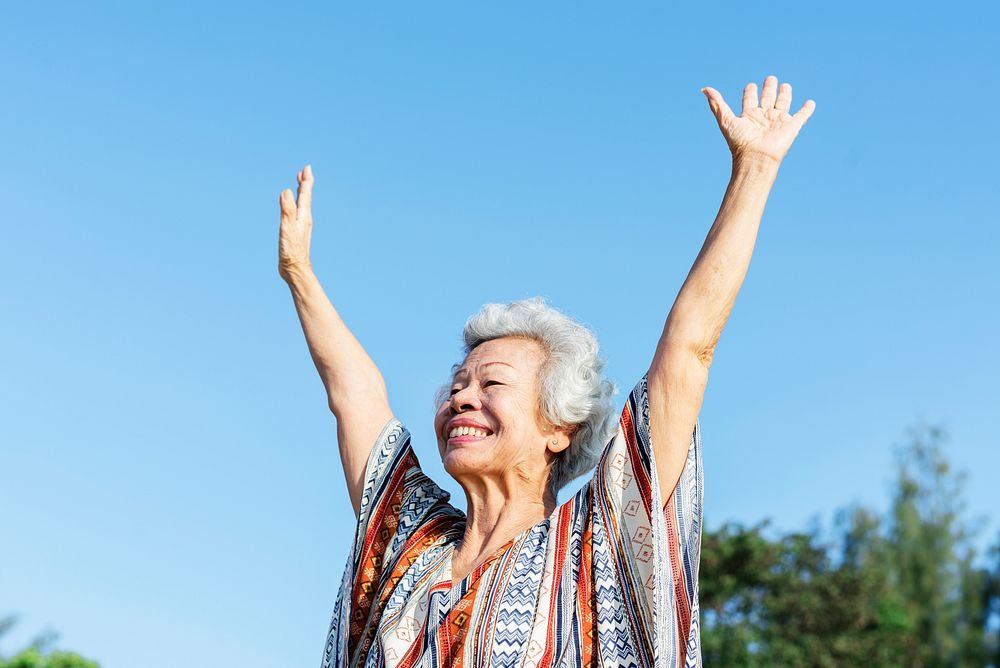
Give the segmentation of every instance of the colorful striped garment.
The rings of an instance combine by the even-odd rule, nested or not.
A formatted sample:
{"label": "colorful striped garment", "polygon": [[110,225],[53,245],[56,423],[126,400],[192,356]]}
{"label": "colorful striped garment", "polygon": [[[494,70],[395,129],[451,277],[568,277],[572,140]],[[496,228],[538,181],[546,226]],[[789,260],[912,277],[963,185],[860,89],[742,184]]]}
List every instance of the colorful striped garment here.
{"label": "colorful striped garment", "polygon": [[465,515],[448,503],[450,496],[423,473],[410,445],[409,431],[392,418],[378,437],[368,461],[356,535],[332,619],[322,664],[324,668],[449,667],[658,667],[701,666],[698,597],[703,488],[700,426],[696,421],[685,467],[666,507],[661,502],[649,432],[646,376],[634,387],[621,414],[619,429],[603,452],[590,482],[546,519],[515,537],[452,589],[451,554],[463,534]]}

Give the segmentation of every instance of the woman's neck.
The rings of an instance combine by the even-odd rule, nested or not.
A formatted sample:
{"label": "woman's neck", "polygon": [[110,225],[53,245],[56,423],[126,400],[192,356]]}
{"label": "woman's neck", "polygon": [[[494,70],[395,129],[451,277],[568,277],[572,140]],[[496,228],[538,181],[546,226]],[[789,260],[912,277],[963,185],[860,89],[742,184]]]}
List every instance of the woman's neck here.
{"label": "woman's neck", "polygon": [[467,523],[461,542],[455,549],[452,560],[452,575],[454,583],[461,580],[497,550],[522,532],[545,519],[555,510],[555,500],[552,495],[541,490],[506,490],[496,485],[485,483],[473,486],[463,485],[467,499]]}

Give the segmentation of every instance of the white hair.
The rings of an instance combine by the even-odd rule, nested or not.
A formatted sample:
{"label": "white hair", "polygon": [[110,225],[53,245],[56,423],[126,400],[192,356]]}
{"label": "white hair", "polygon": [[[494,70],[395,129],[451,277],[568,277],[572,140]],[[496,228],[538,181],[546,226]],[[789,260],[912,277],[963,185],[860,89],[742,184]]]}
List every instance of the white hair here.
{"label": "white hair", "polygon": [[[590,330],[555,308],[547,306],[542,298],[537,297],[506,304],[488,303],[466,321],[463,334],[466,355],[479,345],[487,341],[509,336],[525,337],[536,341],[545,349],[546,357],[540,372],[540,415],[553,426],[574,428],[569,447],[558,455],[552,465],[548,482],[553,496],[568,482],[584,473],[595,465],[616,424],[611,398],[616,390],[613,383],[601,376],[606,362],[598,356],[598,341]],[[448,386],[438,392],[439,406],[448,396]]]}

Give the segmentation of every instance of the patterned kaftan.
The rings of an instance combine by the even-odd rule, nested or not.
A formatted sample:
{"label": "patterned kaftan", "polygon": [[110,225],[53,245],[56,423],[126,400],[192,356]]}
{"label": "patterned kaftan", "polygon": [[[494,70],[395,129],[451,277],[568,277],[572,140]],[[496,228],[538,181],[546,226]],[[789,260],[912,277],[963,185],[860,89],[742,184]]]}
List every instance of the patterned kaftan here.
{"label": "patterned kaftan", "polygon": [[409,432],[394,418],[385,426],[369,456],[355,540],[341,586],[324,653],[323,667],[391,668],[465,666],[471,668],[600,667],[660,667],[701,666],[698,594],[703,489],[700,426],[696,421],[684,470],[666,507],[661,503],[650,439],[646,376],[634,387],[622,412],[618,431],[603,452],[590,482],[541,522],[519,534],[452,589],[451,554],[463,534],[465,515],[448,503],[450,497],[423,473],[411,448]]}

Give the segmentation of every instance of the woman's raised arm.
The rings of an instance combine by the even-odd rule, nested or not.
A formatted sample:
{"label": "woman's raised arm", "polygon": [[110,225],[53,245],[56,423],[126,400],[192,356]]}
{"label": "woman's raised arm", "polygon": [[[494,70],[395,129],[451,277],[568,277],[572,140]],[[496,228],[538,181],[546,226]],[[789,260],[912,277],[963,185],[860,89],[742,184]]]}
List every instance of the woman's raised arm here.
{"label": "woman's raised arm", "polygon": [[735,116],[720,94],[714,88],[704,88],[703,92],[732,153],[733,162],[731,178],[715,221],[670,311],[650,367],[648,381],[651,439],[656,460],[662,501],[668,501],[683,469],[696,420],[700,410],[713,354],[748,269],[764,207],[781,162],[798,133],[815,108],[815,103],[809,99],[795,115],[790,114],[792,88],[787,82],[778,87],[777,77],[769,76],[765,81],[759,102],[756,84],[750,83],[744,89],[742,115]]}
{"label": "woman's raised arm", "polygon": [[279,274],[289,286],[313,360],[327,391],[329,407],[336,417],[339,448],[350,498],[357,515],[364,482],[363,477],[370,450],[381,430],[392,416],[382,375],[364,349],[344,323],[326,295],[312,269],[309,253],[312,224],[311,201],[314,180],[310,165],[298,174],[298,196],[294,199],[290,188],[280,193]]}

